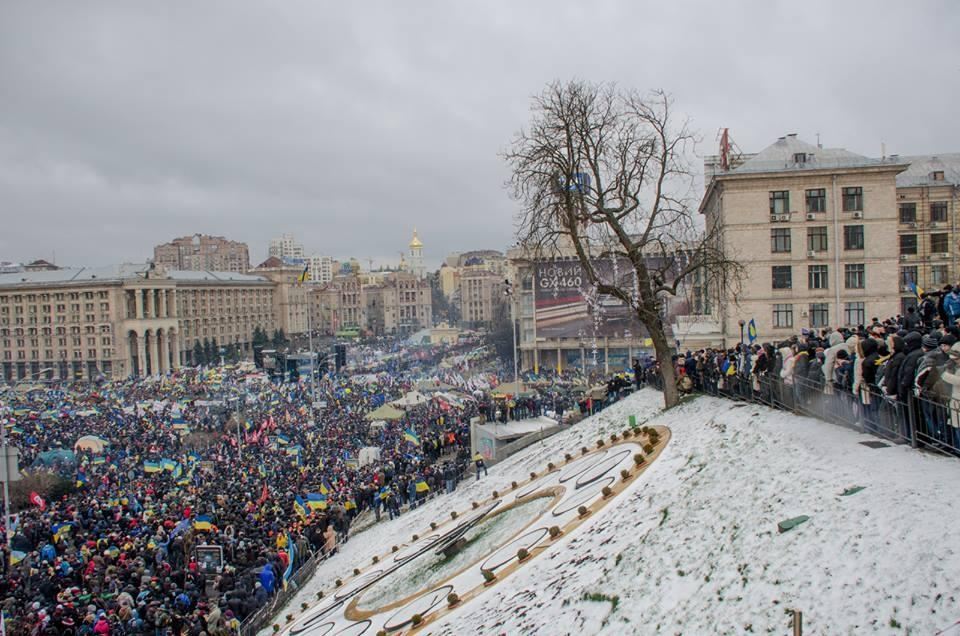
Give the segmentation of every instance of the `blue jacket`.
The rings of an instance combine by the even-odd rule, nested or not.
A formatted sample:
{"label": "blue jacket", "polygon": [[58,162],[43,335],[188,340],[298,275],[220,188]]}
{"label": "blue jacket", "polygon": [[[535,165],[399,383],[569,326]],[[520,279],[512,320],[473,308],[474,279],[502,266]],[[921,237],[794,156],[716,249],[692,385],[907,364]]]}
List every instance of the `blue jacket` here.
{"label": "blue jacket", "polygon": [[275,576],[271,564],[265,564],[262,569],[259,579],[262,586],[268,594],[272,594],[275,586]]}

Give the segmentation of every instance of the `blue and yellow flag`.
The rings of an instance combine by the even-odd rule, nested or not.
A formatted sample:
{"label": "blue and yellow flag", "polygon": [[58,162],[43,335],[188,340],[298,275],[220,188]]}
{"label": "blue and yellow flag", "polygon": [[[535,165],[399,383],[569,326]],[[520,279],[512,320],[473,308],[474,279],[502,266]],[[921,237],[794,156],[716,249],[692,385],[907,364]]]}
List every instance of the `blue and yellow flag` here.
{"label": "blue and yellow flag", "polygon": [[53,536],[54,541],[59,541],[63,539],[66,535],[66,534],[72,530],[72,524],[68,522],[66,523],[55,524],[51,526],[51,529]]}
{"label": "blue and yellow flag", "polygon": [[323,495],[327,495],[334,491],[332,487],[325,478],[321,483],[320,487],[320,491]]}
{"label": "blue and yellow flag", "polygon": [[347,511],[358,508],[357,507],[357,506],[354,499],[350,498],[345,502],[344,507]]}
{"label": "blue and yellow flag", "polygon": [[295,496],[295,500],[293,506],[296,513],[302,518],[306,519],[309,514],[306,503],[299,494]]}
{"label": "blue and yellow flag", "polygon": [[288,563],[282,577],[283,589],[286,590],[288,586],[288,582],[292,576],[294,569],[294,565],[296,558],[296,547],[295,543],[287,532],[286,540],[288,555]]}
{"label": "blue and yellow flag", "polygon": [[914,293],[917,298],[921,298],[925,292],[923,288],[919,287],[915,282],[910,282],[908,288]]}
{"label": "blue and yellow flag", "polygon": [[19,563],[25,559],[27,555],[24,551],[12,550],[10,554],[10,564],[15,565]]}
{"label": "blue and yellow flag", "polygon": [[414,444],[418,446],[420,445],[420,438],[411,428],[405,429],[403,434],[405,440]]}
{"label": "blue and yellow flag", "polygon": [[311,510],[322,510],[327,508],[327,498],[323,494],[315,493],[307,493],[307,503]]}
{"label": "blue and yellow flag", "polygon": [[85,472],[80,471],[82,472],[78,472],[76,480],[76,488],[82,488],[88,484],[88,479]]}
{"label": "blue and yellow flag", "polygon": [[309,268],[309,264],[306,265],[302,273],[298,277],[298,282],[302,283],[310,280]]}
{"label": "blue and yellow flag", "polygon": [[282,434],[278,434],[277,437],[277,443],[280,445],[285,445],[289,444],[290,440],[290,438],[286,435]]}
{"label": "blue and yellow flag", "polygon": [[747,332],[749,340],[751,344],[756,340],[758,336],[755,321],[754,319],[751,319],[748,324]]}
{"label": "blue and yellow flag", "polygon": [[415,483],[416,492],[420,493],[429,491],[430,489],[427,483],[422,478]]}
{"label": "blue and yellow flag", "polygon": [[149,461],[144,461],[143,466],[145,472],[149,474],[161,472],[163,468],[159,462]]}
{"label": "blue and yellow flag", "polygon": [[212,518],[208,515],[198,515],[194,520],[193,525],[194,529],[204,531],[211,530],[212,526]]}
{"label": "blue and yellow flag", "polygon": [[160,463],[163,469],[164,470],[173,472],[177,466],[177,462],[171,459],[167,458],[163,458]]}
{"label": "blue and yellow flag", "polygon": [[106,459],[105,457],[101,455],[93,458],[92,463],[94,465],[101,465],[106,463]]}
{"label": "blue and yellow flag", "polygon": [[198,453],[192,451],[187,454],[187,459],[189,463],[195,463],[200,462],[202,458]]}

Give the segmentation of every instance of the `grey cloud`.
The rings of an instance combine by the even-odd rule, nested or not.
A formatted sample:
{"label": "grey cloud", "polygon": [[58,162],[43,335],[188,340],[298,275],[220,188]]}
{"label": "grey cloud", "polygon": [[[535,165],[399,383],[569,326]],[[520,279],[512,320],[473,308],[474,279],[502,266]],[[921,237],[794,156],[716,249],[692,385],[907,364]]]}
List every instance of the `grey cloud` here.
{"label": "grey cloud", "polygon": [[529,98],[551,79],[576,77],[643,88],[665,87],[702,133],[701,152],[713,152],[715,130],[727,125],[744,151],[757,150],[787,131],[866,154],[878,154],[883,140],[889,152],[914,153],[960,150],[960,133],[952,117],[960,86],[956,29],[960,13],[953,3],[831,2],[658,3],[620,2],[515,2],[456,3],[438,2],[326,3],[311,2],[3,3],[0,13],[0,258],[20,260],[55,254],[62,263],[94,264],[147,257],[154,243],[197,230],[249,241],[254,259],[263,258],[268,238],[282,232],[296,232],[309,250],[336,256],[395,260],[416,225],[433,266],[450,250],[506,246],[511,240],[513,205],[502,186],[507,175],[498,154],[527,119]]}

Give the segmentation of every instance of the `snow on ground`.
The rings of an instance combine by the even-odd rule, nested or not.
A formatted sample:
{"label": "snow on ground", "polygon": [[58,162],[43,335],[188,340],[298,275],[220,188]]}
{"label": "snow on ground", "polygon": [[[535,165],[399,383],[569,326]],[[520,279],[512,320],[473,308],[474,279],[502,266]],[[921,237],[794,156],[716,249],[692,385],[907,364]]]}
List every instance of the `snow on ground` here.
{"label": "snow on ground", "polygon": [[[627,414],[672,428],[672,438],[662,454],[626,492],[550,550],[454,612],[425,627],[424,634],[788,634],[788,609],[801,609],[807,634],[932,634],[960,619],[960,556],[954,536],[960,517],[960,462],[899,446],[871,449],[857,442],[875,438],[808,418],[703,396],[657,416],[662,396],[648,389],[490,469],[490,475],[422,508],[356,536],[322,568],[290,607],[296,608],[338,577],[345,577],[404,538],[484,497],[579,448],[625,427]],[[811,520],[784,534],[777,533],[778,521],[807,514]],[[867,487],[856,494],[840,497],[851,486]]]}
{"label": "snow on ground", "polygon": [[[628,428],[628,414],[635,414],[639,425],[662,409],[662,395],[649,391],[612,405],[605,410],[529,447],[490,468],[487,475],[476,481],[473,475],[459,484],[455,493],[437,497],[426,504],[391,521],[385,520],[354,536],[340,547],[338,554],[323,563],[295,597],[277,613],[273,621],[284,625],[286,614],[300,615],[302,602],[315,603],[318,590],[328,594],[334,589],[334,581],[339,578],[345,581],[353,575],[353,569],[370,567],[374,555],[382,556],[390,551],[392,545],[403,546],[412,542],[412,534],[427,535],[431,521],[441,522],[449,520],[451,511],[462,513],[471,509],[471,502],[489,499],[493,490],[506,491],[514,480],[520,483],[527,481],[531,471],[542,472],[549,462],[562,463],[565,452],[576,452],[583,446],[593,448],[597,439]],[[260,631],[262,636],[273,634],[271,628]]]}

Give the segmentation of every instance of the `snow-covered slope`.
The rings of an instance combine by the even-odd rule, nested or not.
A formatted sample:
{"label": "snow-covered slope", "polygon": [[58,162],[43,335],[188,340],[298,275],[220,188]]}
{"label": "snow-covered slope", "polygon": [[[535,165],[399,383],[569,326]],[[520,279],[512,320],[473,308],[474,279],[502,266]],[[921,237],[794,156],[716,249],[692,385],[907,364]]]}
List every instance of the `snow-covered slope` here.
{"label": "snow-covered slope", "polygon": [[[623,495],[549,551],[454,612],[425,627],[423,634],[698,634],[787,633],[789,608],[802,610],[807,634],[932,634],[960,619],[960,559],[954,534],[960,520],[960,462],[899,447],[872,449],[857,443],[871,438],[811,419],[713,398],[697,398],[665,413],[658,413],[662,397],[653,391],[644,391],[491,469],[490,475],[420,509],[356,536],[320,570],[290,607],[297,608],[338,577],[348,578],[354,567],[364,567],[401,537],[407,537],[487,496],[495,488],[502,489],[604,435],[624,429],[628,414],[671,428],[672,438],[662,454]],[[784,534],[777,533],[778,521],[807,514],[811,520]],[[867,488],[848,497],[839,494],[853,485]]]}

